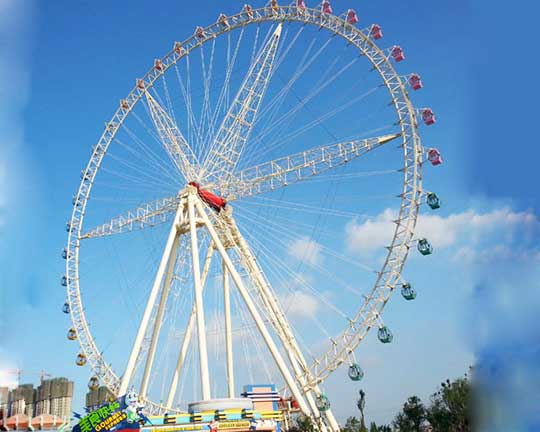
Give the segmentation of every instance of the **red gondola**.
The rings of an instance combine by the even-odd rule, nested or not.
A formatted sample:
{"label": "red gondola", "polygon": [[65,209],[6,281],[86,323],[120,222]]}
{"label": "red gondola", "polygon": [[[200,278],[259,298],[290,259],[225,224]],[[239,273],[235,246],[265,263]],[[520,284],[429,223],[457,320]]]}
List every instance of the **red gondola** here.
{"label": "red gondola", "polygon": [[195,32],[196,36],[200,39],[204,39],[205,37],[205,33],[203,28],[199,26],[199,27],[196,28]]}
{"label": "red gondola", "polygon": [[175,42],[174,49],[175,52],[180,55],[184,54],[184,49],[181,43],[179,42]]}
{"label": "red gondola", "polygon": [[329,1],[328,0],[324,0],[322,4],[322,12],[326,14],[332,14],[333,12],[333,10]]}
{"label": "red gondola", "polygon": [[427,126],[431,125],[435,123],[436,119],[434,114],[431,108],[424,108],[422,111],[422,119]]}
{"label": "red gondola", "polygon": [[399,62],[404,60],[405,58],[403,50],[400,46],[394,46],[391,51],[391,55],[396,62]]}
{"label": "red gondola", "polygon": [[159,70],[157,71],[162,71],[163,69],[163,65],[160,59],[156,59],[154,63],[154,69]]}
{"label": "red gondola", "polygon": [[297,0],[296,3],[296,7],[299,9],[304,9],[306,8],[306,4],[305,4],[304,0]]}
{"label": "red gondola", "polygon": [[229,23],[226,15],[221,13],[218,19],[218,20],[221,25],[226,28],[229,27]]}
{"label": "red gondola", "polygon": [[377,24],[373,24],[371,27],[370,31],[370,35],[374,40],[381,39],[383,36],[383,34],[381,26]]}
{"label": "red gondola", "polygon": [[418,90],[422,88],[423,86],[423,84],[419,75],[417,74],[411,74],[409,77],[408,82],[410,86],[413,90]]}
{"label": "red gondola", "polygon": [[251,6],[247,4],[245,5],[244,6],[244,10],[248,17],[251,19],[253,18],[253,10]]}
{"label": "red gondola", "polygon": [[439,165],[443,163],[442,157],[439,151],[435,148],[432,148],[428,150],[428,159],[433,166]]}
{"label": "red gondola", "polygon": [[195,182],[191,182],[188,184],[196,188],[198,193],[199,197],[213,209],[218,212],[222,210],[226,205],[226,200],[216,195],[211,192],[200,187],[199,183]]}
{"label": "red gondola", "polygon": [[355,24],[359,22],[359,20],[357,14],[354,9],[349,9],[347,12],[346,19],[349,24]]}

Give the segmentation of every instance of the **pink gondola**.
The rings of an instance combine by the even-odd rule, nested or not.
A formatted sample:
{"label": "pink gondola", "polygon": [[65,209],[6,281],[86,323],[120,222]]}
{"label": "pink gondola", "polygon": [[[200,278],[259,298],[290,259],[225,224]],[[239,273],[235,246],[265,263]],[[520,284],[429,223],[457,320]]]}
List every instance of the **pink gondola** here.
{"label": "pink gondola", "polygon": [[434,124],[436,122],[436,118],[431,108],[424,108],[422,111],[422,119],[425,124],[429,126],[430,125]]}
{"label": "pink gondola", "polygon": [[142,89],[140,90],[144,90],[145,86],[144,81],[142,79],[138,79],[136,82],[137,88]]}
{"label": "pink gondola", "polygon": [[373,24],[371,27],[370,31],[370,35],[374,40],[381,39],[383,36],[383,34],[381,26],[377,24]]}
{"label": "pink gondola", "polygon": [[428,159],[430,163],[434,166],[442,164],[443,161],[440,153],[436,148],[432,148],[428,150]]}
{"label": "pink gondola", "polygon": [[164,70],[163,69],[163,65],[160,59],[156,59],[154,63],[154,69],[160,71]]}
{"label": "pink gondola", "polygon": [[400,46],[394,46],[391,51],[391,55],[396,62],[400,62],[404,60],[405,58],[403,50]]}
{"label": "pink gondola", "polygon": [[328,14],[332,14],[333,12],[333,10],[329,1],[328,0],[324,0],[322,3],[322,7],[321,9],[323,13]]}
{"label": "pink gondola", "polygon": [[296,0],[296,7],[299,9],[305,9],[306,7],[305,1],[303,0]]}
{"label": "pink gondola", "polygon": [[419,75],[414,73],[410,75],[408,81],[410,87],[414,90],[418,90],[422,88],[423,86],[423,84]]}
{"label": "pink gondola", "polygon": [[347,12],[346,19],[349,24],[353,24],[353,25],[359,22],[359,20],[357,14],[354,9],[349,9]]}
{"label": "pink gondola", "polygon": [[203,28],[201,27],[197,27],[195,31],[196,36],[200,39],[204,39],[205,37],[205,33]]}
{"label": "pink gondola", "polygon": [[244,11],[250,19],[253,18],[253,10],[251,6],[247,4],[245,4],[244,7]]}
{"label": "pink gondola", "polygon": [[181,43],[179,42],[175,42],[174,46],[174,50],[177,54],[181,55],[184,54],[184,49]]}
{"label": "pink gondola", "polygon": [[229,23],[226,15],[224,14],[220,14],[219,19],[218,17],[218,21],[224,28],[229,27]]}

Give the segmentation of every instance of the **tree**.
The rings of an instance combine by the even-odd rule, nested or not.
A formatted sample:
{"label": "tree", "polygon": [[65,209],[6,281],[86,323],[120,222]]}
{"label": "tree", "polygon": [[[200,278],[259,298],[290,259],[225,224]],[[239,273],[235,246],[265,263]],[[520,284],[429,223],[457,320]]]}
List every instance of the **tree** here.
{"label": "tree", "polygon": [[296,424],[292,426],[289,428],[289,432],[316,432],[315,428],[312,421],[311,420],[308,416],[301,415],[296,418]]}
{"label": "tree", "polygon": [[341,430],[343,431],[341,432],[360,432],[361,430],[361,422],[356,417],[352,416],[348,418],[347,419],[345,425]]}
{"label": "tree", "polygon": [[420,432],[422,424],[425,422],[427,412],[420,398],[416,396],[410,396],[403,406],[402,412],[397,415],[393,422],[394,428],[399,432]]}
{"label": "tree", "polygon": [[371,422],[369,432],[392,432],[391,427],[387,425],[385,425],[377,426],[375,422]]}
{"label": "tree", "polygon": [[470,384],[466,375],[465,377],[456,379],[452,383],[448,379],[442,383],[439,391],[432,395],[430,407],[427,414],[427,419],[430,423],[435,431],[440,432],[467,432],[471,430],[470,402],[471,394]]}

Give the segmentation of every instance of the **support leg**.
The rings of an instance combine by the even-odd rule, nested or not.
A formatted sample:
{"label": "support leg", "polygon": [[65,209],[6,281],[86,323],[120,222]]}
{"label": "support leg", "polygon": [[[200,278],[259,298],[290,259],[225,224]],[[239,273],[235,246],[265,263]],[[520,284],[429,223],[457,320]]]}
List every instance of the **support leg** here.
{"label": "support leg", "polygon": [[223,261],[223,277],[224,299],[225,326],[226,346],[227,368],[228,398],[234,398],[234,377],[233,358],[232,335],[232,327],[231,318],[230,301],[229,278],[227,267]]}
{"label": "support leg", "polygon": [[[187,353],[196,316],[196,307],[194,302],[190,315],[179,354],[175,370],[169,391],[166,407],[172,408],[180,375]],[[210,266],[214,249],[213,245],[211,244],[208,249],[203,268],[201,278],[201,283],[203,291]]]}
{"label": "support leg", "polygon": [[234,266],[223,245],[216,231],[208,217],[200,201],[196,200],[195,205],[209,232],[213,240],[233,279],[254,321],[282,375],[303,412],[309,413],[309,409],[300,390],[290,372],[286,364],[270,334],[255,304],[251,298],[248,291],[245,287],[241,278]]}
{"label": "support leg", "polygon": [[198,339],[202,395],[203,400],[210,400],[210,388],[208,362],[207,346],[203,303],[199,261],[199,252],[194,207],[194,197],[191,193],[188,197],[188,214],[191,240],[192,262],[193,267],[194,289],[196,310]]}
{"label": "support leg", "polygon": [[129,385],[146,331],[156,299],[162,283],[163,278],[171,253],[177,233],[177,227],[182,215],[183,207],[182,201],[178,207],[167,241],[157,273],[147,303],[136,337],[128,362],[125,372],[122,378],[119,390],[120,395],[125,394]]}
{"label": "support leg", "polygon": [[145,398],[147,392],[150,372],[152,367],[160,331],[166,304],[175,267],[178,247],[180,236],[177,234],[175,239],[173,245],[168,264],[164,283],[161,291],[161,295],[156,316],[150,345],[148,353],[139,394],[141,398]]}

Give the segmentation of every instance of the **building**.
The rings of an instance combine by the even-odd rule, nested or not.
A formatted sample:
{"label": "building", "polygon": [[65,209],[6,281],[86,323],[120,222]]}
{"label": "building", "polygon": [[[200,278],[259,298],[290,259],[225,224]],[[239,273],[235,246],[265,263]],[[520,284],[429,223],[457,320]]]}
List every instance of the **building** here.
{"label": "building", "polygon": [[66,378],[60,377],[42,381],[36,392],[36,408],[33,415],[37,416],[44,414],[49,414],[67,420],[71,418],[73,392],[74,384]]}
{"label": "building", "polygon": [[55,429],[68,423],[71,418],[73,391],[74,384],[66,378],[60,377],[47,380],[42,379],[40,385],[36,388],[31,384],[23,384],[10,391],[6,388],[0,388],[0,429],[9,430],[20,430],[35,429],[44,430]]}
{"label": "building", "polygon": [[89,410],[93,410],[97,408],[104,403],[116,398],[116,397],[106,386],[102,386],[97,389],[89,391],[86,395],[86,408]]}
{"label": "building", "polygon": [[0,426],[1,428],[3,424],[3,420],[7,418],[9,413],[9,388],[7,387],[0,387]]}
{"label": "building", "polygon": [[9,415],[14,416],[20,414],[24,414],[29,417],[32,417],[34,414],[34,402],[35,390],[33,384],[24,384],[20,385],[10,392],[8,399],[9,399]]}

